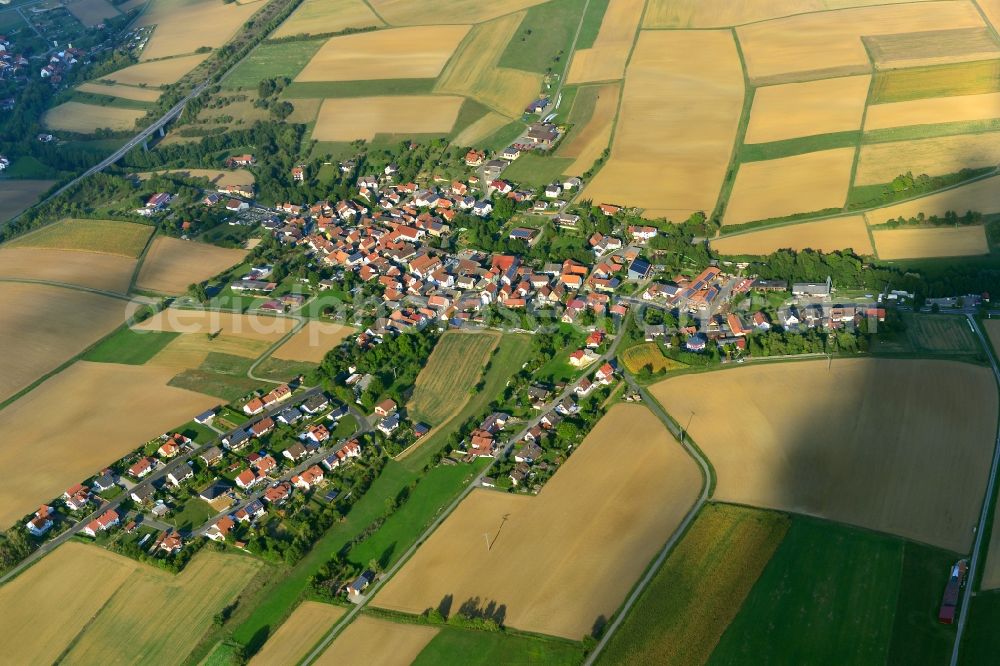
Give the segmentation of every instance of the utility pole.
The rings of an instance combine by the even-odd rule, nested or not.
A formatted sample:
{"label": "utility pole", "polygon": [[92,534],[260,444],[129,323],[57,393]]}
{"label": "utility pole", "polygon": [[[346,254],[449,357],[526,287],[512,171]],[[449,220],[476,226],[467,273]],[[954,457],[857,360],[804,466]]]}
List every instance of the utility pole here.
{"label": "utility pole", "polygon": [[486,542],[487,550],[489,553],[491,549],[491,545],[488,532],[483,534]]}
{"label": "utility pole", "polygon": [[688,435],[690,424],[693,419],[695,415],[695,411],[693,409],[690,413],[689,419],[687,425],[682,433],[682,441]]}

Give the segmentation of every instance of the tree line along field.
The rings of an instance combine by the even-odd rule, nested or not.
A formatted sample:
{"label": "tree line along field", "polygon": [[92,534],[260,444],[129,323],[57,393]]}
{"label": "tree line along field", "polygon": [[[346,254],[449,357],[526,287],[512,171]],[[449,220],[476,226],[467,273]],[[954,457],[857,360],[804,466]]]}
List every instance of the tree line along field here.
{"label": "tree line along field", "polygon": [[434,425],[439,425],[455,414],[468,401],[470,394],[482,375],[484,366],[492,354],[500,339],[500,335],[489,332],[466,333],[455,331],[449,331],[443,335],[417,378],[412,396],[407,405],[407,410],[412,420]]}

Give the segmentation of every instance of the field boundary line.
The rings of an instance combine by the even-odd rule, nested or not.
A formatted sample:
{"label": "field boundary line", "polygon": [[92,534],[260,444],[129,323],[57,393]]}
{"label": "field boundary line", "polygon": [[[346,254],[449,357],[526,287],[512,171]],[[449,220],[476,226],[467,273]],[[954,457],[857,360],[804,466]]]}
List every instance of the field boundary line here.
{"label": "field boundary line", "polygon": [[744,54],[735,28],[730,28],[729,31],[735,47],[743,77],[743,102],[730,156],[725,175],[716,198],[716,203],[714,209],[709,215],[709,220],[716,220],[721,228],[723,217],[737,177],[740,165],[740,151],[745,139],[755,97],[756,87],[751,82],[745,60]]}
{"label": "field boundary line", "polygon": [[136,286],[137,281],[145,260],[150,250],[155,239],[159,233],[159,227],[158,225],[153,228],[153,232],[149,236],[145,245],[136,260],[136,264],[131,279],[127,288],[126,293],[131,293]]}
{"label": "field boundary line", "polygon": [[981,7],[978,0],[970,0],[972,5],[980,15],[985,25],[993,38],[1000,44],[1000,33],[990,20]]}
{"label": "field boundary line", "polygon": [[[872,68],[872,72],[870,76],[869,84],[860,121],[859,131],[855,148],[855,152],[851,167],[847,192],[842,210],[846,213],[851,196],[851,192],[856,188],[856,178],[862,150],[865,144],[863,142],[864,130],[867,119],[867,112],[871,104],[876,78],[876,73],[874,60],[866,45],[862,39],[863,46]],[[867,227],[867,217],[865,217],[865,222]]]}
{"label": "field boundary line", "polygon": [[286,383],[279,381],[262,378],[254,375],[253,372],[258,366],[268,359],[285,343],[292,337],[303,329],[311,320],[305,317],[298,315],[293,315],[287,318],[295,318],[296,322],[290,331],[264,351],[251,365],[248,369],[246,376],[251,380],[280,385]]}

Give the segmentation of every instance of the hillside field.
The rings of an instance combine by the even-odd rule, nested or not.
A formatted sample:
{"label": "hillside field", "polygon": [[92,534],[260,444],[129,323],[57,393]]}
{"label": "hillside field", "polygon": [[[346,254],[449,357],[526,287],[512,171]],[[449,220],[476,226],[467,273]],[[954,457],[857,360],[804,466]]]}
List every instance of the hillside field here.
{"label": "hillside field", "polygon": [[108,220],[82,219],[65,219],[20,237],[5,245],[7,247],[39,248],[88,251],[121,255],[136,259],[145,247],[154,227],[141,224]]}
{"label": "hillside field", "polygon": [[5,244],[0,250],[0,277],[5,278],[45,280],[122,293],[127,292],[136,264],[136,260],[123,255],[72,250],[20,248]]}
{"label": "hillside field", "polygon": [[268,666],[275,664],[295,663],[306,656],[311,647],[320,640],[324,633],[347,612],[343,607],[312,601],[303,601],[268,639],[260,651],[248,662],[252,666]]}
{"label": "hillside field", "polygon": [[501,335],[491,332],[468,333],[455,331],[449,331],[442,336],[417,378],[413,394],[406,407],[411,419],[433,425],[440,425],[460,410],[469,399],[470,393],[482,375],[484,366],[499,342]]}
{"label": "hillside field", "polygon": [[202,243],[162,236],[158,236],[153,242],[145,258],[136,283],[136,288],[167,294],[183,294],[190,284],[206,280],[239,263],[248,253],[244,250],[228,249]]}

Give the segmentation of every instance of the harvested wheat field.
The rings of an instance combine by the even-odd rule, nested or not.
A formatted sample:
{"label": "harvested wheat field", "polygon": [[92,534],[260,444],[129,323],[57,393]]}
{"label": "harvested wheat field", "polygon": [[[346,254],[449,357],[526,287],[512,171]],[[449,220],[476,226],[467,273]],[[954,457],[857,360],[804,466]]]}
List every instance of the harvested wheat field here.
{"label": "harvested wheat field", "polygon": [[873,229],[872,233],[879,258],[885,260],[933,257],[970,256],[987,254],[989,250],[984,226],[976,226],[881,229]]}
{"label": "harvested wheat field", "polygon": [[493,332],[471,332],[449,331],[442,336],[417,378],[412,396],[407,405],[407,410],[413,419],[433,425],[439,425],[458,413],[471,396],[471,392],[483,374],[483,369],[500,340],[500,334]]}
{"label": "harvested wheat field", "polygon": [[855,150],[852,146],[772,160],[746,163],[740,165],[723,220],[723,225],[738,224],[833,208],[839,209],[844,206],[850,184],[851,171]]}
{"label": "harvested wheat field", "polygon": [[873,105],[868,108],[865,123],[865,130],[875,130],[914,125],[981,120],[987,119],[1000,118],[1000,93],[988,93],[982,94],[922,99]]}
{"label": "harvested wheat field", "polygon": [[364,0],[304,0],[286,20],[272,33],[271,38],[279,38],[302,34],[310,35],[337,32],[350,28],[381,27],[385,25],[374,13]]}
{"label": "harvested wheat field", "polygon": [[[997,389],[989,369],[960,362],[917,360],[852,359],[830,362],[825,360],[775,363],[668,379],[653,386],[652,393],[671,415],[695,414],[688,431],[717,470],[716,500],[804,513],[887,532],[962,553],[970,549],[992,455],[997,423]],[[706,395],[730,396],[725,400],[705,400]]]}
{"label": "harvested wheat field", "polygon": [[915,175],[925,174],[933,176],[956,173],[964,169],[973,169],[1000,165],[1000,132],[971,135],[956,135],[895,142],[862,145],[855,177],[855,185],[864,185],[889,183],[898,175],[910,172]]}
{"label": "harvested wheat field", "polygon": [[99,80],[95,82],[87,82],[77,86],[77,90],[83,92],[115,97],[137,101],[150,102],[154,102],[158,100],[161,94],[160,90],[129,85],[109,83],[103,80]]}
{"label": "harvested wheat field", "polygon": [[452,54],[471,29],[468,25],[440,25],[399,28],[334,37],[324,43],[294,80],[300,82],[372,80],[410,78],[436,78]]}
{"label": "harvested wheat field", "polygon": [[935,30],[904,34],[878,35],[864,38],[864,42],[878,70],[893,69],[941,64],[986,60],[1000,56],[1000,46],[995,42],[987,27]]}
{"label": "harvested wheat field", "polygon": [[313,129],[312,138],[321,141],[352,141],[358,139],[371,140],[378,133],[409,134],[448,134],[452,129],[464,100],[458,96],[414,95],[394,97],[374,97],[339,99],[325,99],[320,109]]}
{"label": "harvested wheat field", "polygon": [[1000,30],[1000,0],[977,0],[977,5],[985,15],[989,23],[996,29]]}
{"label": "harvested wheat field", "polygon": [[169,294],[180,294],[185,292],[190,284],[206,280],[241,262],[247,253],[245,250],[227,249],[203,243],[182,240],[170,237],[158,236],[154,241],[145,258],[137,280],[136,288]]}
{"label": "harvested wheat field", "polygon": [[293,336],[274,352],[273,356],[280,359],[318,363],[322,361],[327,352],[354,333],[355,329],[351,327],[338,324],[315,321],[310,321],[305,327]]}
{"label": "harvested wheat field", "polygon": [[437,628],[407,623],[396,623],[361,615],[350,624],[318,658],[314,663],[318,666],[340,666],[346,664],[364,664],[372,666],[409,666],[439,631]]}
{"label": "harvested wheat field", "polygon": [[642,28],[714,28],[734,26],[804,13],[835,9],[910,2],[914,0],[755,0],[751,2],[734,2],[730,0],[649,0]]}
{"label": "harvested wheat field", "polygon": [[439,78],[434,91],[440,93],[469,96],[511,118],[520,118],[526,104],[536,97],[543,78],[537,74],[497,66],[501,57],[520,25],[525,12],[518,12],[473,27],[468,36],[462,43]]}
{"label": "harvested wheat field", "polygon": [[[610,158],[583,193],[582,198],[599,203],[614,203],[644,208],[646,216],[686,217],[697,210],[712,213],[730,160],[740,118],[744,92],[742,68],[731,33],[727,31],[641,31],[629,65]],[[650,172],[657,175],[653,183],[648,182]],[[676,103],[683,97],[685,104]]]}
{"label": "harvested wheat field", "polygon": [[0,184],[0,222],[5,222],[35,203],[43,193],[50,189],[57,182],[53,180],[2,180]]}
{"label": "harvested wheat field", "polygon": [[[175,373],[169,368],[78,361],[0,412],[0,462],[9,472],[0,491],[0,525],[7,525],[60,493],[143,443],[218,403],[217,398],[166,385]],[[23,464],[26,446],[47,464],[28,467]]]}
{"label": "harvested wheat field", "polygon": [[948,29],[982,28],[984,23],[977,10],[968,2],[937,1],[847,9],[840,11],[806,14],[741,26],[737,30],[749,76],[754,84],[785,82],[871,72],[871,63],[860,37],[868,35],[886,35]]}
{"label": "harvested wheat field", "polygon": [[568,174],[581,174],[590,169],[609,145],[615,118],[617,113],[621,86],[617,84],[607,84],[599,86],[591,86],[580,88],[569,117],[569,122],[576,123],[575,114],[577,107],[583,105],[592,106],[590,115],[579,125],[575,126],[568,137],[560,145],[557,151],[559,156],[575,158],[574,162],[564,171]]}
{"label": "harvested wheat field", "polygon": [[69,642],[85,628],[90,620],[116,592],[142,565],[133,560],[111,553],[104,549],[70,540],[0,589],[0,607],[7,610],[0,635],[4,640],[6,659],[12,664],[54,664]]}
{"label": "harvested wheat field", "polygon": [[[453,613],[470,597],[506,606],[505,625],[577,640],[592,630],[596,619],[612,615],[646,566],[691,508],[703,482],[696,464],[670,436],[656,417],[642,405],[615,405],[535,498],[479,489],[473,491],[374,598],[374,605],[412,613],[438,606],[445,595],[454,595]],[[492,548],[485,553],[483,532],[490,534]]]}
{"label": "harvested wheat field", "polygon": [[489,111],[483,116],[472,123],[458,133],[455,137],[452,143],[459,146],[470,147],[477,145],[479,142],[488,137],[498,130],[511,122],[511,119],[495,111]]}
{"label": "harvested wheat field", "polygon": [[118,255],[103,253],[50,249],[15,248],[3,246],[0,250],[0,278],[13,278],[51,281],[122,293],[127,292],[136,263],[134,259]]}
{"label": "harvested wheat field", "polygon": [[59,287],[31,284],[3,283],[0,287],[0,347],[5,351],[0,357],[0,401],[5,400],[102,338],[126,321],[133,308],[125,301],[106,296]]}
{"label": "harvested wheat field", "polygon": [[435,25],[443,23],[456,24],[465,24],[480,23],[548,1],[546,0],[506,0],[502,3],[491,3],[480,0],[448,0],[444,3],[440,0],[373,0],[371,4],[375,11],[392,25],[417,25],[428,24]]}
{"label": "harvested wheat field", "polygon": [[119,12],[115,7],[105,0],[72,0],[64,3],[67,10],[83,23],[86,27],[94,27],[101,23],[106,19],[118,16]]}
{"label": "harvested wheat field", "polygon": [[84,251],[119,255],[135,259],[141,254],[154,230],[153,226],[142,224],[109,220],[66,218],[19,237],[6,244],[5,247],[41,248]]}
{"label": "harvested wheat field", "polygon": [[151,177],[153,173],[162,174],[179,174],[195,178],[206,178],[214,185],[221,188],[231,185],[253,185],[256,181],[253,173],[245,169],[220,170],[216,169],[175,169],[155,172],[144,172],[137,174],[142,181]]}
{"label": "harvested wheat field", "polygon": [[99,81],[119,83],[124,85],[157,87],[174,83],[197,66],[208,57],[209,53],[203,53],[150,62],[144,62],[124,68],[102,77]]}
{"label": "harvested wheat field", "polygon": [[45,112],[42,119],[43,124],[49,129],[59,131],[66,131],[84,134],[92,133],[99,129],[110,129],[116,131],[127,131],[133,129],[137,120],[146,114],[143,110],[101,106],[72,101],[68,101],[54,107]]}
{"label": "harvested wheat field", "polygon": [[823,220],[782,226],[729,236],[724,236],[711,240],[711,247],[721,254],[736,255],[768,255],[780,249],[790,249],[798,251],[811,249],[828,252],[850,248],[860,255],[873,255],[874,252],[863,215],[847,215]]}
{"label": "harvested wheat field", "polygon": [[863,75],[763,87],[756,90],[749,122],[744,140],[748,144],[769,142],[799,137],[860,129],[871,76]]}
{"label": "harvested wheat field", "polygon": [[270,666],[276,664],[296,664],[305,657],[308,652],[346,611],[343,607],[312,601],[303,601],[267,640],[261,649],[250,661],[251,666]]}
{"label": "harvested wheat field", "polygon": [[156,25],[153,34],[143,51],[140,60],[145,61],[192,53],[202,47],[216,48],[226,43],[260,7],[253,4],[224,3],[217,0],[154,0],[137,22],[137,27]]}
{"label": "harvested wheat field", "polygon": [[569,84],[619,79],[623,77],[626,61],[631,50],[643,11],[645,0],[610,0],[602,21],[600,29],[592,47],[575,51],[567,79]]}
{"label": "harvested wheat field", "polygon": [[136,330],[168,331],[186,334],[211,334],[215,337],[226,337],[231,336],[271,343],[277,342],[294,327],[295,319],[268,315],[236,314],[214,310],[189,310],[168,308],[135,325]]}
{"label": "harvested wheat field", "polygon": [[970,210],[986,214],[1000,211],[1000,176],[994,176],[967,184],[872,211],[867,213],[869,224],[875,225],[884,223],[888,220],[901,218],[908,219],[913,218],[922,212],[926,217],[934,216],[943,217],[949,210],[961,215]]}

